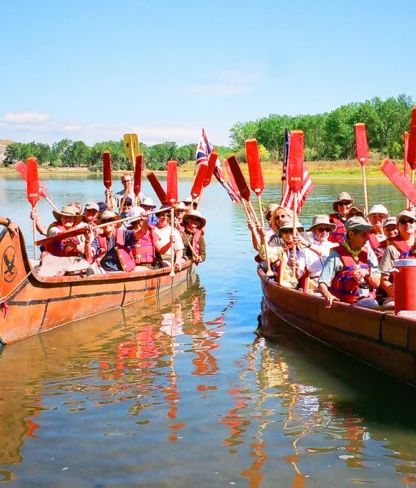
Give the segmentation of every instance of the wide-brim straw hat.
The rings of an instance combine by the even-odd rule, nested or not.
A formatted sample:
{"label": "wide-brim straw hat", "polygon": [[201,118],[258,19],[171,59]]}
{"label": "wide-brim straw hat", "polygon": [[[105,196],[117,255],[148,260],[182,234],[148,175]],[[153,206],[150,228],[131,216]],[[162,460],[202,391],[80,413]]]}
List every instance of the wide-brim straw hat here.
{"label": "wide-brim straw hat", "polygon": [[338,195],[338,199],[337,200],[333,202],[333,207],[334,211],[338,212],[338,205],[340,201],[351,201],[351,203],[354,203],[354,200],[348,192],[342,192]]}
{"label": "wide-brim straw hat", "polygon": [[98,225],[99,225],[105,222],[107,223],[116,222],[122,219],[122,217],[118,215],[116,215],[113,211],[109,210],[105,210],[101,215],[99,221],[98,220]]}
{"label": "wide-brim straw hat", "polygon": [[[283,230],[288,229],[293,229],[294,227],[293,219],[287,219],[282,221],[282,224],[279,229],[279,235],[281,236]],[[304,228],[300,222],[296,222],[296,229],[300,232],[304,232]]]}
{"label": "wide-brim straw hat", "polygon": [[184,215],[183,220],[184,225],[186,225],[189,218],[192,218],[200,221],[201,223],[201,228],[203,228],[206,224],[206,220],[203,216],[202,218],[201,212],[200,212],[196,210],[192,210],[188,213]]}
{"label": "wide-brim straw hat", "polygon": [[331,232],[335,231],[337,226],[334,223],[330,222],[329,217],[328,215],[315,215],[313,218],[312,224],[308,231],[313,231],[314,228],[320,225],[324,225],[332,227],[331,228],[330,232]]}
{"label": "wide-brim straw hat", "polygon": [[83,219],[83,215],[78,215],[77,212],[76,208],[71,206],[64,206],[61,212],[59,212],[55,210],[53,210],[53,214],[56,220],[60,221],[63,216],[71,217],[75,218],[75,224],[79,224]]}

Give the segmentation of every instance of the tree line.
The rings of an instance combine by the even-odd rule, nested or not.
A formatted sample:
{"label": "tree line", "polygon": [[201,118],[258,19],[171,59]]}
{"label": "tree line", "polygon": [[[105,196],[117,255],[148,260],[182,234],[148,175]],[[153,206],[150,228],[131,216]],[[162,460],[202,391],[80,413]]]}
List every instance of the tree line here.
{"label": "tree line", "polygon": [[286,127],[291,130],[303,130],[305,139],[305,157],[306,161],[351,159],[355,159],[355,140],[354,125],[361,122],[366,124],[368,144],[374,158],[380,159],[386,157],[397,159],[403,159],[403,132],[409,130],[412,108],[415,103],[410,96],[403,94],[396,98],[392,97],[383,100],[378,97],[362,102],[343,105],[330,112],[316,115],[300,115],[296,116],[280,115],[270,115],[254,121],[238,122],[230,129],[230,138],[240,160],[245,160],[243,149],[245,140],[255,137],[268,155],[269,159],[283,160],[284,132]]}
{"label": "tree line", "polygon": [[[221,160],[234,151],[240,162],[245,162],[244,141],[255,137],[259,143],[262,160],[283,160],[284,128],[302,130],[305,136],[305,157],[306,161],[351,159],[355,159],[355,145],[354,124],[361,122],[366,124],[369,147],[374,159],[386,157],[393,159],[403,159],[403,132],[409,129],[412,106],[416,103],[409,96],[402,94],[396,98],[392,97],[383,100],[378,97],[362,102],[343,105],[330,112],[321,114],[292,116],[286,115],[271,115],[252,121],[236,123],[230,130],[231,147],[223,146],[215,146]],[[102,167],[102,151],[111,151],[114,170],[131,170],[131,164],[125,154],[123,140],[101,142],[89,147],[82,141],[74,141],[64,139],[51,145],[33,142],[29,143],[12,143],[6,147],[4,165],[13,164],[30,156],[37,158],[40,165],[48,164],[53,167],[86,167],[92,171],[100,171]],[[146,168],[153,170],[164,170],[168,160],[177,160],[179,165],[189,161],[195,161],[196,143],[179,146],[174,142],[165,142],[151,146],[140,142],[140,152],[143,154]]]}

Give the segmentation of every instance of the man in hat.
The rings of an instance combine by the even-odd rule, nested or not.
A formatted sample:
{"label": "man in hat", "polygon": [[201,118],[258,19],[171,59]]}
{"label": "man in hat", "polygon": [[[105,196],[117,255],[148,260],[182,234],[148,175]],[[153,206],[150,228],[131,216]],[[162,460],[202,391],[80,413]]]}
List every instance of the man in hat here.
{"label": "man in hat", "polygon": [[389,212],[385,206],[381,204],[377,204],[372,206],[367,216],[367,220],[368,219],[373,228],[369,235],[369,243],[371,247],[375,253],[378,260],[382,258],[384,251],[386,247],[386,238],[383,231],[383,221],[389,216]]}
{"label": "man in hat", "polygon": [[206,220],[198,210],[192,210],[185,214],[183,218],[184,232],[182,236],[184,244],[184,256],[198,264],[206,260],[206,246],[202,230],[206,224]]}
{"label": "man in hat", "polygon": [[6,227],[12,237],[16,235],[18,235],[18,225],[8,218],[4,217],[0,217],[0,225],[2,225]]}
{"label": "man in hat", "polygon": [[387,246],[380,262],[381,278],[381,286],[388,296],[383,305],[394,305],[394,276],[390,272],[394,267],[394,261],[398,259],[409,258],[416,258],[416,237],[416,221],[414,212],[410,210],[404,210],[397,215],[396,219],[398,231],[398,236],[387,238]]}
{"label": "man in hat", "polygon": [[159,220],[156,214],[152,213],[156,207],[156,206],[153,200],[149,197],[145,197],[142,202],[140,206],[147,212],[148,212],[148,223],[153,226],[156,226]]}
{"label": "man in hat", "polygon": [[161,239],[161,246],[164,248],[169,243],[168,249],[163,253],[162,257],[166,266],[170,266],[172,253],[172,248],[174,255],[174,265],[177,270],[181,270],[182,266],[182,262],[184,245],[180,234],[178,230],[171,227],[171,213],[169,205],[162,205],[161,210],[165,210],[158,214],[159,221],[154,229]]}
{"label": "man in hat", "polygon": [[338,199],[333,203],[333,209],[335,213],[330,214],[330,221],[336,225],[335,231],[331,233],[329,240],[338,244],[342,244],[345,238],[345,223],[347,219],[347,213],[354,201],[350,194],[346,192],[342,192],[338,195]]}
{"label": "man in hat", "polygon": [[84,208],[83,219],[83,223],[94,226],[96,225],[96,220],[98,219],[99,213],[99,206],[97,203],[93,202],[87,202]]}
{"label": "man in hat", "polygon": [[308,230],[311,234],[311,240],[302,248],[300,253],[301,261],[303,260],[310,276],[309,281],[309,285],[310,289],[316,289],[318,285],[318,279],[321,273],[324,264],[332,249],[338,246],[338,244],[330,242],[329,239],[330,233],[336,229],[336,225],[330,221],[328,215],[315,215],[311,226]]}
{"label": "man in hat", "polygon": [[353,217],[345,223],[346,234],[345,241],[333,250],[325,262],[318,281],[318,287],[326,302],[326,308],[330,308],[335,300],[366,307],[373,307],[379,305],[375,299],[375,289],[380,285],[380,273],[377,259],[373,251],[365,247],[372,226],[361,217]]}
{"label": "man in hat", "polygon": [[120,213],[119,211],[121,217],[124,218],[132,216],[133,214],[132,210],[133,206],[133,201],[134,201],[131,197],[127,196],[124,200],[121,200],[122,208],[121,206]]}

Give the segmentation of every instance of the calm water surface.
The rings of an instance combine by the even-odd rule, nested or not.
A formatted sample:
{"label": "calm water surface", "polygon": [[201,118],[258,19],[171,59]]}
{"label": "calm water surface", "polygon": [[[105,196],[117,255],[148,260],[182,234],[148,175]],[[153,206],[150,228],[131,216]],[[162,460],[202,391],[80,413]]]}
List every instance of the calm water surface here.
{"label": "calm water surface", "polygon": [[[261,293],[242,207],[233,205],[219,184],[212,184],[204,194],[202,212],[207,218],[208,262],[199,267],[195,283],[158,298],[79,322],[6,347],[0,354],[0,481],[19,487],[186,487],[190,486],[291,487],[343,487],[361,485],[388,487],[416,487],[416,428],[415,391],[318,344],[281,323],[271,328],[273,340],[268,342],[253,335],[261,309]],[[22,227],[32,254],[29,209],[22,180],[10,176],[0,179],[0,215],[13,217]],[[72,199],[102,201],[103,189],[99,178],[44,179],[50,196],[59,208]],[[303,224],[310,225],[312,214],[330,211],[330,203],[339,192],[346,189],[363,201],[359,182],[317,184],[302,215]],[[396,190],[380,182],[369,186],[369,203],[382,202],[393,211],[400,211],[404,202]],[[280,185],[269,185],[263,196],[266,203],[280,199]],[[45,224],[53,218],[49,205],[44,201],[39,203],[39,212]],[[191,184],[183,182],[179,193],[185,197]],[[270,318],[266,311],[262,316],[267,328]],[[154,196],[145,183],[144,193]]]}

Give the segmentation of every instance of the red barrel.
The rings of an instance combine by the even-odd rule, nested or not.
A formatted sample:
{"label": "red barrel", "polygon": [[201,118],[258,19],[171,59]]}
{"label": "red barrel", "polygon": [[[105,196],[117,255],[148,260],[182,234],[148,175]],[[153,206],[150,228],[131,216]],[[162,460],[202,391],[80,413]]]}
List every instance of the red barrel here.
{"label": "red barrel", "polygon": [[394,274],[394,284],[395,306],[395,315],[401,311],[416,311],[416,259],[400,259],[394,261],[395,268],[399,271]]}

